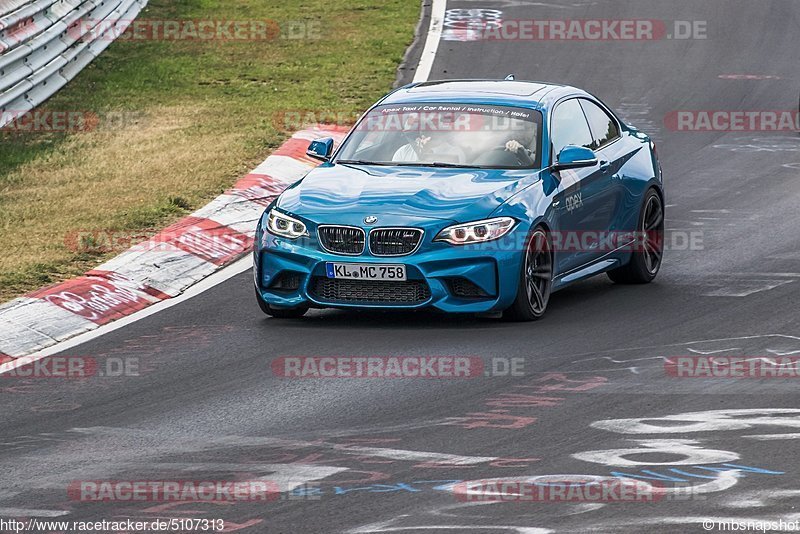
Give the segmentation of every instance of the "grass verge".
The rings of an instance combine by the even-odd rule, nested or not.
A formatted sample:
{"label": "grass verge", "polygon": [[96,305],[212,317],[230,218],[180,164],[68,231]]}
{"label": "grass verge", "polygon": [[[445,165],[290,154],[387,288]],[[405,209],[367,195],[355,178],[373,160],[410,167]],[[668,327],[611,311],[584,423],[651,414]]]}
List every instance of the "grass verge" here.
{"label": "grass verge", "polygon": [[41,109],[46,111],[90,113],[100,121],[88,131],[58,132],[0,132],[0,302],[79,274],[117,253],[101,249],[75,250],[68,237],[78,232],[129,232],[144,236],[203,205],[256,165],[292,133],[292,121],[281,120],[283,111],[315,111],[321,116],[351,116],[363,110],[392,86],[396,68],[412,39],[419,12],[419,0],[306,0],[302,2],[261,2],[257,0],[152,0],[138,21],[269,21],[266,40],[256,32],[245,33],[246,39],[205,39],[123,38],[112,44],[103,54]]}

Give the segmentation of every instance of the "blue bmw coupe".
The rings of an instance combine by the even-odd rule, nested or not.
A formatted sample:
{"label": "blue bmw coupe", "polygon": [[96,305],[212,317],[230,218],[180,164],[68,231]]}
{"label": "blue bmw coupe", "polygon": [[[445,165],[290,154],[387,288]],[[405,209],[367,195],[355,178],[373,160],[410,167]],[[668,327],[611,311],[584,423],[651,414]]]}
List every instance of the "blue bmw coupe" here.
{"label": "blue bmw coupe", "polygon": [[311,307],[406,309],[435,308],[449,313],[502,313],[505,319],[528,321],[543,317],[552,293],[571,283],[605,272],[616,283],[648,283],[658,274],[663,255],[664,205],[661,170],[654,144],[648,136],[623,122],[597,98],[572,86],[509,80],[442,81],[411,84],[391,92],[367,111],[335,151],[332,138],[313,140],[307,154],[324,162],[282,193],[264,212],[256,231],[254,279],[258,304],[270,317],[300,317]]}

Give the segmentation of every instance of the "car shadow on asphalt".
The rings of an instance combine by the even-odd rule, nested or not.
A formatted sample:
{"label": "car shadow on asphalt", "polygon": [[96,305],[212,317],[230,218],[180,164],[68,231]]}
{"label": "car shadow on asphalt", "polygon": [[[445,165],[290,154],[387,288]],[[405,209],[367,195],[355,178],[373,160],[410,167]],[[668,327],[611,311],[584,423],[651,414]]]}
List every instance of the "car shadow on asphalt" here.
{"label": "car shadow on asphalt", "polygon": [[269,326],[302,330],[309,327],[325,329],[368,328],[382,329],[387,328],[408,328],[428,330],[462,330],[466,329],[497,330],[516,328],[523,326],[534,327],[538,324],[563,321],[574,321],[576,317],[585,317],[594,313],[605,314],[614,309],[634,308],[641,303],[641,298],[651,298],[657,293],[660,298],[664,297],[665,289],[656,283],[646,285],[632,286],[615,285],[603,276],[576,283],[553,294],[545,317],[540,322],[522,323],[508,322],[501,319],[500,314],[450,314],[429,309],[413,311],[391,310],[311,309],[302,320],[291,320],[264,318],[265,324]]}

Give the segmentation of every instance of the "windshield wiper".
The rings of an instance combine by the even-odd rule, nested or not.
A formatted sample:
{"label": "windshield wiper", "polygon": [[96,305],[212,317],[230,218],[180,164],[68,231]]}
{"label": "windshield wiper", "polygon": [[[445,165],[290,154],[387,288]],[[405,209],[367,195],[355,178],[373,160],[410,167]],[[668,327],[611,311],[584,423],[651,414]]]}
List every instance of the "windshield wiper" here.
{"label": "windshield wiper", "polygon": [[456,164],[452,163],[442,162],[434,162],[429,164],[429,165],[434,167],[455,168],[476,168],[473,166]]}
{"label": "windshield wiper", "polygon": [[384,162],[378,162],[359,160],[338,160],[334,163],[346,164],[369,165],[380,165],[384,166],[389,165],[392,163]]}
{"label": "windshield wiper", "polygon": [[476,168],[475,166],[467,165],[463,165],[451,163],[443,162],[394,162],[389,165],[398,166],[406,166],[429,167],[452,168]]}
{"label": "windshield wiper", "polygon": [[446,168],[486,169],[513,170],[520,170],[529,169],[529,167],[506,167],[484,166],[466,165],[444,162],[380,162],[357,160],[336,160],[335,163],[340,164],[365,165],[384,166],[409,167],[423,167]]}

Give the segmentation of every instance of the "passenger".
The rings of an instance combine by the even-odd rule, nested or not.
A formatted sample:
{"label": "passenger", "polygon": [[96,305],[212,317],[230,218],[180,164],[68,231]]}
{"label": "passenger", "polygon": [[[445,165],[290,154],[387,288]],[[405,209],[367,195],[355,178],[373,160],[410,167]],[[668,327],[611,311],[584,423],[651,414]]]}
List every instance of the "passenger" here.
{"label": "passenger", "polygon": [[453,143],[448,134],[435,134],[432,136],[426,136],[423,134],[414,141],[413,145],[409,143],[400,147],[394,154],[392,158],[392,162],[406,162],[410,163],[417,162],[431,163],[438,162],[453,164],[463,164],[466,160],[466,153],[462,148]]}

